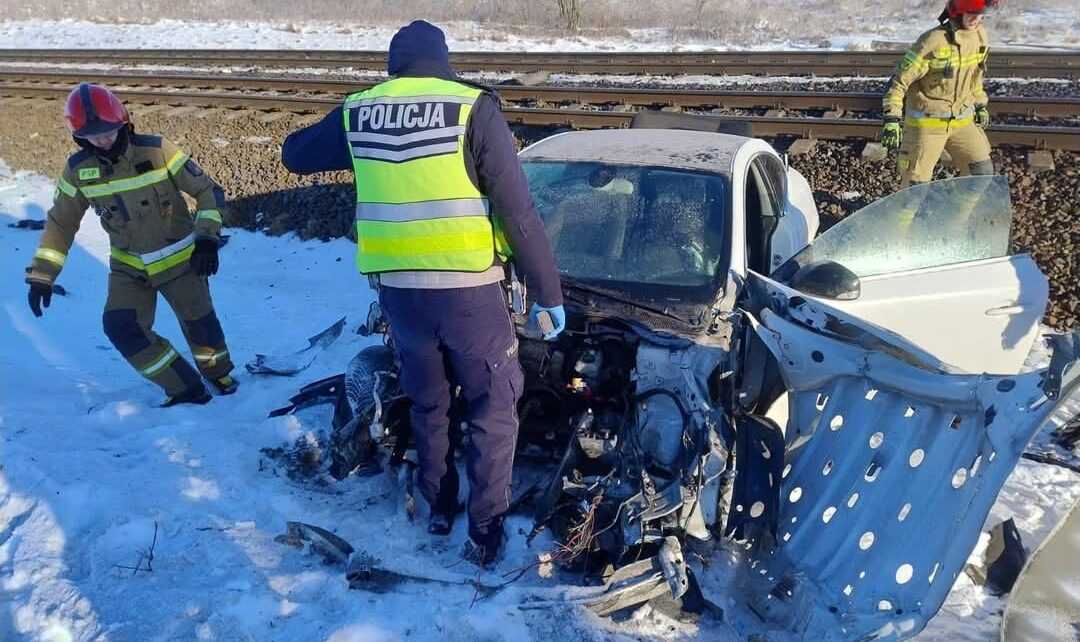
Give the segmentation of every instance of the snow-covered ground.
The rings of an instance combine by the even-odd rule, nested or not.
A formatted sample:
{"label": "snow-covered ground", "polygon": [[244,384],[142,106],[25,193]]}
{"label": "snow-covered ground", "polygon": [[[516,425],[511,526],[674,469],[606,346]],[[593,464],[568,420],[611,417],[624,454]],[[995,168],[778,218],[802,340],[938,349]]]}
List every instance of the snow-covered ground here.
{"label": "snow-covered ground", "polygon": [[[88,214],[60,281],[69,294],[56,297],[39,320],[27,308],[22,274],[40,234],[7,226],[21,218],[42,218],[51,201],[53,180],[24,172],[11,172],[0,162],[0,331],[4,345],[0,360],[0,640],[145,642],[154,640],[299,641],[634,639],[671,640],[699,635],[723,642],[739,640],[727,624],[681,622],[647,608],[618,623],[569,607],[520,611],[516,588],[474,603],[474,589],[412,583],[382,594],[348,590],[341,568],[273,541],[291,519],[325,527],[393,566],[466,573],[457,557],[465,531],[460,524],[447,543],[434,541],[418,525],[408,522],[400,505],[401,490],[386,476],[327,484],[293,481],[260,450],[290,444],[329,425],[329,406],[272,419],[266,418],[304,383],[338,372],[366,340],[349,331],[294,378],[252,377],[240,370],[240,392],[199,407],[158,408],[160,392],[137,376],[109,344],[99,324],[107,277],[108,240]],[[372,296],[352,266],[353,245],[346,241],[308,242],[235,230],[222,252],[222,270],[212,281],[216,304],[235,360],[244,364],[257,353],[285,354],[306,346],[306,337],[347,315],[350,331],[362,320]],[[996,503],[987,525],[1014,516],[1028,547],[1035,547],[1080,496],[1075,473],[1022,460]],[[992,641],[1003,604],[961,575],[943,609],[917,641]],[[530,550],[523,543],[529,520],[519,516],[511,521],[512,536],[501,571],[524,567],[551,542],[539,537]],[[182,347],[181,333],[170,311],[162,305],[155,329]],[[545,582],[531,570],[523,584],[542,588]],[[152,543],[152,571],[143,570]]]}
{"label": "snow-covered ground", "polygon": [[[0,48],[173,48],[385,50],[398,25],[378,25],[323,23],[265,23],[226,21],[210,23],[172,20],[161,20],[139,24],[117,24],[71,20],[0,20]],[[867,21],[854,16],[807,16],[807,22],[826,32],[806,31],[798,39],[780,35],[771,38],[768,24],[763,26],[755,43],[736,43],[723,39],[675,38],[664,29],[638,29],[614,30],[614,35],[561,35],[542,37],[525,36],[499,27],[470,22],[441,23],[451,51],[563,52],[720,51],[735,49],[794,49],[827,47],[832,49],[867,50],[883,42],[902,48],[936,23],[937,10],[899,21]],[[1073,9],[1064,8],[1059,11],[1025,12],[1010,20],[1009,35],[995,34],[993,16],[987,23],[996,47],[1068,48],[1080,45]]]}

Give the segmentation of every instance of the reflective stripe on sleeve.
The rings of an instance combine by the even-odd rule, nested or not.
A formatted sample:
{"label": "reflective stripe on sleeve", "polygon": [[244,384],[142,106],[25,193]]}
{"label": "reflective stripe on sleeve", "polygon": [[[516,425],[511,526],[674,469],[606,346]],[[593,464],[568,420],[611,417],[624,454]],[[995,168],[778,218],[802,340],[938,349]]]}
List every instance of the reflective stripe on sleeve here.
{"label": "reflective stripe on sleeve", "polygon": [[178,150],[167,163],[166,168],[170,174],[175,175],[189,159],[188,155]]}
{"label": "reflective stripe on sleeve", "polygon": [[200,210],[196,213],[196,217],[199,221],[203,219],[213,221],[219,224],[222,224],[222,218],[220,212],[217,210]]}
{"label": "reflective stripe on sleeve", "polygon": [[70,197],[76,196],[77,192],[77,188],[71,184],[62,177],[60,177],[57,182],[57,189],[61,192]]}
{"label": "reflective stripe on sleeve", "polygon": [[58,266],[63,266],[66,260],[66,254],[59,251],[47,248],[40,247],[35,250],[34,257],[40,259],[56,264]]}

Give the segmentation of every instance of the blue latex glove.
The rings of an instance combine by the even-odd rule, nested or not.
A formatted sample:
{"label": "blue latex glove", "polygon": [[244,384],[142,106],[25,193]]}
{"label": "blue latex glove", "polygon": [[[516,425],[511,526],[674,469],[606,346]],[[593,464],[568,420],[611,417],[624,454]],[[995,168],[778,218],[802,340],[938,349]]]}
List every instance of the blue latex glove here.
{"label": "blue latex glove", "polygon": [[542,312],[547,312],[550,316],[555,329],[545,333],[543,338],[547,340],[553,340],[565,329],[566,323],[565,311],[563,305],[559,305],[554,307],[544,307],[535,302],[530,311],[529,316],[530,321],[539,328],[538,315]]}

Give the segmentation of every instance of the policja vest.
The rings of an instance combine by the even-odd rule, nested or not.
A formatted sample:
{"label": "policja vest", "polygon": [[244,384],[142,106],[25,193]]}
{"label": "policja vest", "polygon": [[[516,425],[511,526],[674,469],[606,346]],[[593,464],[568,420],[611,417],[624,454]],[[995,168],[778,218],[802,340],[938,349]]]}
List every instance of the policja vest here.
{"label": "policja vest", "polygon": [[508,245],[491,217],[488,199],[475,187],[466,170],[464,141],[469,114],[484,91],[461,83],[437,78],[400,77],[348,96],[343,107],[344,125],[352,153],[356,196],[357,268],[364,274],[410,271],[459,273],[441,275],[440,287],[462,287],[493,282],[501,279],[501,267],[493,268],[496,252],[503,261],[509,256]]}

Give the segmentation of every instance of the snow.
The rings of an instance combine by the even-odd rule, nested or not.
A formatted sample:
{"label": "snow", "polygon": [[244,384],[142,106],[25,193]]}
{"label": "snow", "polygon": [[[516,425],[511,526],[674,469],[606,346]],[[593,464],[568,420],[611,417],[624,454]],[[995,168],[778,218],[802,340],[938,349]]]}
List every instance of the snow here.
{"label": "snow", "polygon": [[[721,641],[741,639],[726,624],[681,622],[649,607],[618,623],[572,607],[517,610],[523,593],[514,587],[476,603],[473,588],[410,583],[385,594],[348,590],[341,568],[274,541],[291,519],[321,526],[396,567],[468,573],[457,560],[465,529],[459,523],[448,541],[433,540],[403,514],[400,484],[387,475],[328,484],[293,480],[261,450],[292,444],[328,427],[331,411],[328,405],[273,419],[265,417],[305,383],[342,371],[349,358],[370,340],[348,332],[321,354],[310,368],[294,378],[252,377],[239,370],[240,392],[199,407],[157,408],[162,394],[134,373],[110,345],[99,324],[107,279],[108,239],[88,213],[59,283],[67,289],[38,320],[27,309],[23,276],[40,234],[7,227],[16,220],[44,217],[54,191],[51,178],[6,168],[0,161],[0,333],[4,338],[0,359],[0,585],[0,639],[64,641],[273,640],[377,641],[411,639],[424,640],[673,639],[700,635]],[[286,354],[307,346],[306,338],[348,314],[350,330],[363,320],[372,296],[352,265],[353,245],[345,240],[320,243],[230,229],[231,240],[222,250],[222,271],[211,280],[216,304],[236,363],[245,363],[257,353]],[[1022,461],[1000,496],[987,525],[1014,516],[1028,548],[1034,548],[1080,496],[1076,475],[1064,469]],[[917,641],[993,640],[1003,603],[961,576],[942,611]],[[530,550],[523,542],[530,520],[514,516],[503,571],[527,566],[551,542],[539,537]],[[162,305],[155,329],[182,347],[181,333],[171,312]],[[549,586],[532,571],[521,584],[532,588]]]}
{"label": "snow", "polygon": [[[274,24],[236,21],[201,22],[164,19],[145,23],[115,24],[74,20],[38,20],[0,20],[0,42],[4,48],[66,48],[77,42],[83,48],[230,49],[276,49],[385,50],[398,26],[307,22]],[[935,12],[907,14],[901,20],[879,24],[876,31],[858,16],[845,13],[835,16],[819,15],[807,16],[806,30],[798,41],[771,35],[767,24],[754,31],[755,42],[737,45],[730,40],[676,37],[667,29],[612,29],[610,34],[557,35],[544,37],[524,36],[499,26],[467,22],[438,23],[446,33],[450,51],[566,52],[722,51],[747,48],[760,50],[821,48],[864,51],[878,48],[882,42],[897,43],[893,48],[902,48],[934,24]],[[1022,11],[997,34],[993,19],[987,22],[997,48],[1074,48],[1078,41],[1072,8],[1053,11]]]}
{"label": "snow", "polygon": [[[64,20],[0,21],[0,39],[7,48],[64,48],[77,41],[87,48],[127,47],[134,48],[201,48],[218,49],[241,48],[276,49],[385,50],[397,27],[351,25],[344,29],[339,25],[314,23],[281,25],[237,22],[205,23],[171,20],[163,20],[150,24],[109,24]],[[642,51],[657,50],[654,31],[638,31],[640,38],[613,37],[601,39],[574,37],[528,38],[472,23],[442,24],[450,51],[527,51],[531,52],[612,51]],[[678,46],[679,50],[690,51],[713,50],[728,48],[716,43],[697,43]]]}
{"label": "snow", "polygon": [[[239,393],[198,407],[159,408],[161,391],[138,377],[111,347],[99,324],[107,277],[108,237],[88,213],[59,281],[69,293],[55,296],[42,318],[34,319],[27,307],[22,277],[40,234],[6,226],[17,220],[42,217],[52,199],[53,180],[0,166],[0,243],[3,247],[0,332],[6,337],[0,359],[4,384],[0,391],[0,602],[0,639],[88,641],[201,640],[435,640],[587,638],[612,625],[568,608],[518,612],[513,590],[474,604],[473,588],[415,585],[382,595],[348,590],[341,568],[273,541],[291,519],[334,530],[355,546],[401,567],[461,569],[458,554],[466,534],[461,522],[447,542],[433,542],[419,525],[408,522],[400,506],[401,489],[385,475],[328,486],[292,481],[259,450],[291,444],[330,423],[330,406],[268,420],[267,411],[285,404],[303,383],[341,372],[352,355],[369,340],[347,332],[296,378],[260,378],[238,371]],[[348,314],[352,329],[362,320],[373,297],[353,266],[354,246],[345,240],[321,243],[234,230],[222,253],[222,270],[212,281],[216,306],[235,360],[244,364],[258,353],[286,354],[307,346],[306,338]],[[526,551],[520,531],[531,526],[528,518],[515,517],[503,571],[528,565],[541,548]],[[674,626],[685,632],[688,626],[652,617],[614,628],[616,633],[655,635]],[[182,335],[171,312],[162,305],[154,329],[182,347]],[[144,570],[156,526],[151,572]]]}

